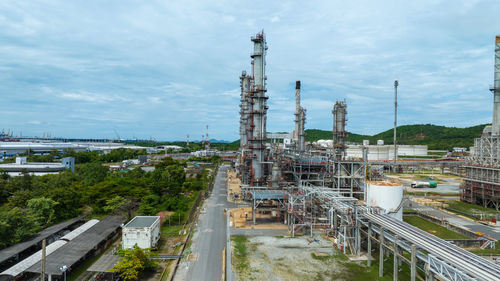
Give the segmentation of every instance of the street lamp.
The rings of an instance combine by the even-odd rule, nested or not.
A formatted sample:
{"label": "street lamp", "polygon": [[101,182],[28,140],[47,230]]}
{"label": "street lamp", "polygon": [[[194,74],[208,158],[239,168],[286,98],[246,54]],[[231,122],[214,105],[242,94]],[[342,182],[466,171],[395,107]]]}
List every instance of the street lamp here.
{"label": "street lamp", "polygon": [[64,281],[66,281],[66,272],[68,268],[66,265],[63,265],[63,266],[59,268],[64,275]]}

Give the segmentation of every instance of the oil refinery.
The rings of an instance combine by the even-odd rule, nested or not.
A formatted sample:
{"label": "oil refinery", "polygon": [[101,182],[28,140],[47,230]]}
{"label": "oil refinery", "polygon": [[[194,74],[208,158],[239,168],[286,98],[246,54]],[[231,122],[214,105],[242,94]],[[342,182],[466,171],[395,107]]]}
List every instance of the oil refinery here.
{"label": "oil refinery", "polygon": [[[338,100],[333,106],[332,140],[306,144],[305,137],[306,110],[301,104],[301,81],[296,81],[295,94],[294,132],[280,136],[274,134],[268,139],[266,128],[268,107],[266,102],[270,97],[266,95],[266,52],[268,48],[265,33],[261,32],[252,37],[253,48],[251,73],[243,71],[241,76],[240,147],[235,167],[241,183],[241,196],[252,206],[252,219],[255,226],[257,214],[273,212],[293,236],[298,233],[309,235],[318,230],[332,238],[336,247],[345,254],[356,256],[364,255],[370,266],[371,259],[379,259],[379,276],[383,276],[385,253],[390,252],[394,258],[393,278],[397,280],[400,267],[405,262],[411,269],[411,280],[416,280],[417,270],[425,272],[425,280],[500,280],[500,266],[435,236],[402,221],[403,189],[401,185],[383,181],[383,171],[403,171],[414,166],[422,166],[457,172],[461,167],[457,161],[447,160],[406,161],[398,158],[397,147],[384,146],[383,142],[372,145],[365,141],[362,145],[348,145],[346,126],[348,104],[343,100]],[[462,188],[462,200],[500,209],[500,185],[499,168],[500,120],[500,37],[496,37],[495,83],[491,89],[494,94],[494,114],[492,127],[486,128],[483,137],[476,140],[472,155],[466,168],[466,175]],[[412,150],[412,155],[427,155],[427,147],[404,148],[400,145],[399,150]],[[371,257],[372,250],[379,247],[379,257]],[[398,84],[396,80],[394,87],[396,92]]]}

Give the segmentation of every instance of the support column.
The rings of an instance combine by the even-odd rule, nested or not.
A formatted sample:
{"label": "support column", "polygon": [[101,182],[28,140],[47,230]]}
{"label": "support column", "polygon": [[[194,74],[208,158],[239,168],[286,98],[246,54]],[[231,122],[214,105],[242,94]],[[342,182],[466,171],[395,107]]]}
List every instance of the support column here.
{"label": "support column", "polygon": [[356,246],[357,256],[359,257],[361,254],[361,237],[359,224],[357,224],[356,227]]}
{"label": "support column", "polygon": [[253,198],[252,211],[252,215],[253,225],[257,224],[256,223],[255,204],[255,198]]}
{"label": "support column", "polygon": [[383,275],[383,270],[384,254],[384,250],[383,246],[384,242],[384,228],[382,227],[380,227],[379,244],[380,248],[379,249],[379,277],[382,277]]}
{"label": "support column", "polygon": [[434,277],[432,272],[431,272],[429,268],[429,264],[426,264],[425,267],[425,280],[428,281],[434,281]]}
{"label": "support column", "polygon": [[411,246],[411,266],[410,264],[411,270],[411,281],[416,281],[416,246],[417,245],[413,244]]}
{"label": "support column", "polygon": [[369,268],[371,265],[371,236],[372,234],[371,223],[368,223],[367,246],[367,264]]}
{"label": "support column", "polygon": [[397,239],[398,241],[398,237],[397,234],[394,238],[394,242],[393,257],[394,257],[393,264],[393,280],[396,281],[398,280],[398,271],[399,267],[398,254],[399,256],[398,250]]}

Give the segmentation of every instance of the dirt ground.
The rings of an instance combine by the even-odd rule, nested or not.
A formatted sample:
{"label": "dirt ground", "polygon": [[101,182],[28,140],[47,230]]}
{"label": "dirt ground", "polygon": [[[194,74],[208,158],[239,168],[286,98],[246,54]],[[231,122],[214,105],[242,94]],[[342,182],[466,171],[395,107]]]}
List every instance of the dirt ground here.
{"label": "dirt ground", "polygon": [[258,229],[287,229],[287,226],[284,224],[279,222],[277,217],[274,217],[270,214],[257,214],[256,216],[257,222],[255,226],[253,225],[252,220],[252,212],[251,208],[237,208],[230,210],[230,219],[231,227],[236,228],[240,228],[251,229],[249,228]]}
{"label": "dirt ground", "polygon": [[226,180],[228,188],[229,200],[236,203],[239,203],[243,202],[241,198],[241,189],[240,184],[241,186],[241,180],[237,177],[236,172],[235,170],[231,169],[227,170]]}
{"label": "dirt ground", "polygon": [[[237,257],[233,259],[233,271],[237,273],[238,281],[247,280],[271,280],[275,281],[282,280],[338,280],[339,273],[343,267],[333,258],[328,258],[336,253],[331,242],[318,236],[313,238],[309,237],[286,238],[270,237],[261,236],[259,237],[250,237],[246,243],[246,257],[241,265],[242,260]],[[239,254],[234,248],[236,244],[233,240],[233,255]]]}

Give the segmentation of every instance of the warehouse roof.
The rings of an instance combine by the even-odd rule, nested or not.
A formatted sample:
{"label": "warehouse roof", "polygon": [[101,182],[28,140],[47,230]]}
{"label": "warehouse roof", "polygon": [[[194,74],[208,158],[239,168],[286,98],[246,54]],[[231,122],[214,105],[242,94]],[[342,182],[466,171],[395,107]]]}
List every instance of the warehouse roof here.
{"label": "warehouse roof", "polygon": [[[69,269],[78,262],[86,258],[86,256],[95,250],[102,243],[108,240],[122,224],[125,220],[125,218],[117,216],[108,216],[60,248],[55,251],[47,257],[46,264],[46,273],[54,275],[61,275],[60,268],[65,264]],[[41,271],[41,263],[39,262],[25,271],[30,272],[37,273]]]}
{"label": "warehouse roof", "polygon": [[111,272],[111,268],[118,262],[120,258],[118,255],[108,254],[104,254],[93,264],[87,269],[87,271],[96,272]]}
{"label": "warehouse roof", "polygon": [[151,227],[156,221],[160,219],[160,217],[158,216],[137,216],[129,222],[129,223],[125,225],[125,228],[138,228]]}
{"label": "warehouse roof", "polygon": [[65,229],[70,227],[78,222],[84,218],[82,217],[78,217],[52,226],[45,229],[39,232],[34,236],[30,239],[24,242],[18,243],[2,250],[0,250],[0,264],[10,259],[23,252],[31,247],[36,246],[44,239],[46,239],[55,234]]}

